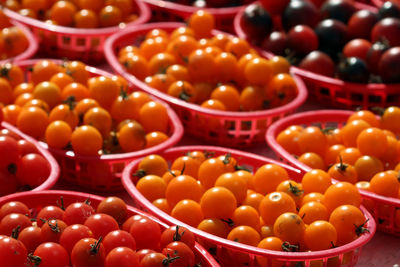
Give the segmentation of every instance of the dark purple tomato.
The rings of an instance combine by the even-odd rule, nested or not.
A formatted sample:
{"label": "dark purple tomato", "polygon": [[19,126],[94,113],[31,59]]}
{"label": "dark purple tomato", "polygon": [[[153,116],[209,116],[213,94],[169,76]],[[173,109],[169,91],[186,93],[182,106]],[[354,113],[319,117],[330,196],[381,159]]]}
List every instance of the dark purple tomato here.
{"label": "dark purple tomato", "polygon": [[313,29],[305,25],[297,25],[290,30],[287,35],[287,40],[288,48],[297,55],[303,56],[317,49],[318,49],[318,38]]}
{"label": "dark purple tomato", "polygon": [[358,38],[369,39],[371,30],[379,19],[379,17],[377,13],[369,11],[370,10],[360,10],[356,12],[350,17],[350,18],[347,25],[348,29],[349,37],[352,38]]}
{"label": "dark purple tomato", "polygon": [[378,65],[381,57],[385,51],[389,49],[389,46],[385,43],[381,42],[377,42],[371,45],[371,47],[367,53],[366,58],[366,62],[370,73],[378,74]]}
{"label": "dark purple tomato", "polygon": [[345,58],[343,59],[339,62],[337,70],[338,78],[348,82],[361,83],[367,83],[369,78],[369,74],[367,66],[365,62],[361,59],[355,57],[351,57],[349,58]]}
{"label": "dark purple tomato", "polygon": [[385,18],[376,23],[375,25],[372,29],[371,34],[371,41],[374,43],[378,41],[382,41],[387,42],[391,47],[398,46],[400,45],[400,19],[396,18]]}
{"label": "dark purple tomato", "polygon": [[393,47],[384,52],[384,53],[381,58],[378,65],[379,73],[385,83],[396,83],[400,82],[400,47]]}
{"label": "dark purple tomato", "polygon": [[379,14],[381,18],[392,17],[400,18],[400,8],[397,4],[390,1],[387,1],[383,3],[379,10]]}
{"label": "dark purple tomato", "polygon": [[320,51],[314,51],[310,53],[299,63],[298,67],[308,71],[326,76],[331,77],[333,77],[335,72],[335,64],[331,58],[326,54]]}
{"label": "dark purple tomato", "polygon": [[322,16],[324,19],[329,18],[338,20],[344,23],[347,23],[350,18],[356,11],[353,1],[345,0],[328,0],[323,4],[321,8],[321,12]]}
{"label": "dark purple tomato", "polygon": [[262,48],[263,49],[277,55],[285,55],[285,51],[287,44],[287,37],[286,33],[282,32],[274,31],[269,36],[265,38],[261,46]]}
{"label": "dark purple tomato", "polygon": [[303,0],[292,0],[287,6],[284,11],[282,17],[282,24],[285,30],[287,31],[293,27],[300,24],[309,26],[313,28],[320,20],[320,15],[318,9],[310,2]]}
{"label": "dark purple tomato", "polygon": [[364,39],[353,39],[346,44],[343,49],[343,53],[344,57],[356,57],[362,59],[366,61],[367,54],[372,45],[370,42]]}
{"label": "dark purple tomato", "polygon": [[243,14],[240,19],[240,23],[241,27],[251,41],[253,41],[256,43],[260,43],[264,38],[266,36],[271,32],[273,27],[273,23],[271,17],[267,11],[259,4],[251,4],[245,8]]}
{"label": "dark purple tomato", "polygon": [[279,0],[281,1],[273,0],[260,0],[261,5],[272,15],[281,15],[284,10],[288,4],[289,4],[290,0]]}
{"label": "dark purple tomato", "polygon": [[342,50],[348,39],[347,26],[343,23],[337,20],[331,19],[325,19],[316,26],[314,30],[318,37],[319,41],[319,50],[320,50],[326,53],[334,59],[334,61],[337,59],[338,55]]}

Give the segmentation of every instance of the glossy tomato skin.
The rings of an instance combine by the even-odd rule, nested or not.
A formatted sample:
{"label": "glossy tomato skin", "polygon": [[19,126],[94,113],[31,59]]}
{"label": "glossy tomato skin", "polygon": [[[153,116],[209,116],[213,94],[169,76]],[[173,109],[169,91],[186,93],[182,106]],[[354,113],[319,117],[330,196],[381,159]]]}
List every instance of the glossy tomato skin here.
{"label": "glossy tomato skin", "polygon": [[333,58],[334,60],[338,58],[338,53],[341,52],[343,47],[346,43],[348,38],[347,27],[345,24],[337,20],[331,19],[325,19],[318,24],[314,29],[318,37],[319,41],[319,50],[323,51]]}
{"label": "glossy tomato skin", "polygon": [[396,47],[393,47],[386,51],[382,56],[379,62],[379,73],[382,78],[384,82],[393,83],[395,83],[400,82],[400,46]]}
{"label": "glossy tomato skin", "polygon": [[33,254],[41,258],[40,266],[45,267],[52,267],[56,266],[65,267],[69,266],[69,256],[67,252],[64,247],[57,243],[50,242],[46,242],[38,246]]}
{"label": "glossy tomato skin", "polygon": [[291,28],[287,35],[288,37],[287,42],[288,46],[296,55],[303,56],[317,49],[318,47],[318,38],[313,29],[308,26],[304,25],[298,25],[292,28]]}
{"label": "glossy tomato skin", "polygon": [[369,39],[370,35],[370,33],[373,27],[379,19],[379,17],[377,13],[367,10],[360,10],[356,12],[355,12],[350,18],[347,23],[349,35],[352,38],[358,38]]}
{"label": "glossy tomato skin", "polygon": [[285,50],[287,43],[287,36],[285,32],[275,31],[265,38],[261,45],[262,49],[272,52],[274,54],[283,56],[285,54]]}
{"label": "glossy tomato skin", "polygon": [[106,255],[105,250],[103,244],[99,243],[98,240],[91,238],[84,238],[77,242],[73,248],[71,254],[71,262],[74,267],[88,267],[93,266],[100,267],[104,266],[104,262]]}
{"label": "glossy tomato skin", "polygon": [[369,50],[372,46],[372,44],[368,41],[364,39],[353,39],[346,44],[343,49],[343,55],[348,58],[349,57],[357,57],[365,61]]}
{"label": "glossy tomato skin", "polygon": [[25,264],[27,256],[27,250],[23,244],[23,243],[17,240],[7,236],[1,235],[0,238],[0,252],[1,266],[4,267],[21,267],[25,266]]}
{"label": "glossy tomato skin", "polygon": [[323,18],[329,18],[338,20],[344,23],[347,23],[350,17],[355,13],[356,9],[353,2],[348,0],[328,0],[322,5],[321,10],[321,11]]}
{"label": "glossy tomato skin", "polygon": [[306,70],[319,74],[330,77],[333,77],[335,72],[335,64],[333,61],[326,53],[317,50],[310,53],[300,62],[299,67],[305,70]]}
{"label": "glossy tomato skin", "polygon": [[384,41],[388,43],[391,47],[398,46],[400,46],[400,19],[398,18],[389,17],[383,19],[376,23],[371,32],[371,41],[374,43],[378,41]]}
{"label": "glossy tomato skin", "polygon": [[195,238],[193,233],[184,227],[180,226],[171,226],[171,227],[164,230],[161,236],[160,246],[163,247],[167,246],[168,244],[173,242],[175,241],[179,241],[185,243],[189,248],[194,249],[195,243]]}
{"label": "glossy tomato skin", "polygon": [[388,50],[389,46],[385,43],[381,42],[375,42],[377,43],[373,43],[371,47],[368,51],[366,57],[366,61],[368,68],[371,73],[378,74],[379,70],[378,69],[380,60],[384,52]]}
{"label": "glossy tomato skin", "polygon": [[283,26],[286,31],[295,26],[300,24],[309,26],[312,28],[317,24],[320,19],[320,15],[318,10],[311,2],[298,0],[292,0],[287,6],[284,11],[282,17],[282,22]]}
{"label": "glossy tomato skin", "polygon": [[195,259],[193,251],[184,243],[182,242],[177,241],[169,244],[163,249],[162,253],[166,256],[171,258],[178,257],[175,261],[171,262],[169,266],[174,267],[182,267],[193,266],[194,264]]}
{"label": "glossy tomato skin", "polygon": [[257,4],[251,4],[245,8],[243,14],[240,19],[240,24],[242,28],[248,36],[249,40],[256,41],[258,44],[262,39],[263,37],[268,35],[271,31],[273,26],[272,20],[270,15],[261,5]]}
{"label": "glossy tomato skin", "polygon": [[8,136],[0,136],[0,168],[2,169],[6,169],[10,164],[14,163],[14,164],[18,161],[20,153],[19,150],[18,142],[13,138]]}
{"label": "glossy tomato skin", "polygon": [[151,249],[158,250],[159,246],[160,246],[161,232],[160,226],[155,222],[145,217],[141,219],[133,222],[130,228],[130,233],[136,241],[136,246],[138,250],[146,248]]}
{"label": "glossy tomato skin", "polygon": [[50,165],[44,157],[40,155],[35,153],[31,153],[26,155],[21,158],[17,165],[17,171],[16,175],[19,183],[23,185],[27,185],[33,188],[38,186],[44,182],[48,178],[50,174]]}
{"label": "glossy tomato skin", "polygon": [[400,7],[396,3],[389,1],[385,1],[381,7],[379,9],[379,14],[381,18],[391,17],[400,18]]}
{"label": "glossy tomato skin", "polygon": [[343,60],[339,63],[338,68],[338,74],[339,78],[345,81],[351,82],[362,83],[366,83],[368,82],[369,74],[367,66],[365,62],[361,59],[355,57],[351,57]]}
{"label": "glossy tomato skin", "polygon": [[95,213],[95,211],[93,207],[89,204],[84,202],[76,202],[76,203],[69,204],[65,210],[63,217],[63,221],[69,225],[78,224],[84,224],[87,218],[88,218]]}
{"label": "glossy tomato skin", "polygon": [[131,249],[126,247],[117,247],[110,251],[107,256],[105,260],[105,267],[138,267],[140,266],[139,259],[138,255]]}

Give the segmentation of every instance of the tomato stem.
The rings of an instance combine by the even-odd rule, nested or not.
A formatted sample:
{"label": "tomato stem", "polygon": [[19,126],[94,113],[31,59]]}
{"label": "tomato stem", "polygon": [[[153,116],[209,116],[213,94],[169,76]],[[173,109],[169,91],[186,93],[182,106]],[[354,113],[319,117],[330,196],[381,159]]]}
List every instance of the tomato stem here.
{"label": "tomato stem", "polygon": [[293,184],[289,182],[289,190],[293,195],[298,196],[302,195],[304,192],[304,190],[299,189],[299,187],[291,185]]}
{"label": "tomato stem", "polygon": [[173,236],[173,241],[180,241],[182,238],[185,232],[184,230],[181,235],[179,232],[179,228],[180,228],[177,224],[176,229],[176,230]]}
{"label": "tomato stem", "polygon": [[52,220],[48,220],[47,223],[52,231],[58,233],[62,232],[61,231],[61,230],[58,226],[58,222],[55,218],[55,224],[52,224],[50,221]]}
{"label": "tomato stem", "polygon": [[16,228],[12,229],[12,232],[11,237],[15,239],[18,239],[18,236],[20,232],[21,228],[21,227],[19,224]]}
{"label": "tomato stem", "polygon": [[299,246],[297,245],[292,245],[288,242],[286,241],[282,243],[282,247],[283,251],[288,252],[297,252],[299,248]]}
{"label": "tomato stem", "polygon": [[365,225],[369,220],[368,218],[365,222],[358,226],[357,225],[353,225],[356,227],[356,232],[357,236],[359,236],[365,233],[370,233],[369,229],[365,227]]}
{"label": "tomato stem", "polygon": [[56,202],[57,206],[61,208],[61,209],[65,211],[64,200],[63,201],[63,196],[60,196],[60,202],[58,199]]}
{"label": "tomato stem", "polygon": [[98,240],[99,241],[97,241],[93,244],[90,245],[91,248],[90,251],[92,254],[97,254],[99,252],[101,241],[102,243],[103,238],[101,235]]}
{"label": "tomato stem", "polygon": [[32,267],[38,267],[40,264],[42,260],[41,261],[41,257],[33,255],[34,254],[30,253],[29,252],[28,257],[29,262],[34,264],[34,266]]}

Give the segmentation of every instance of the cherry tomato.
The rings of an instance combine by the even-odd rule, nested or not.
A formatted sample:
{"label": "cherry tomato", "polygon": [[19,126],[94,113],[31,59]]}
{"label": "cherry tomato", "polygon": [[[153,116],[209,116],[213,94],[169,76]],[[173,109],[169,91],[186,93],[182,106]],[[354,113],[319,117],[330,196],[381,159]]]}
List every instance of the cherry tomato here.
{"label": "cherry tomato", "polygon": [[78,241],[74,246],[71,253],[71,262],[74,267],[80,267],[99,266],[103,266],[106,255],[104,247],[100,240],[97,240],[93,238],[85,238]]}
{"label": "cherry tomato", "polygon": [[68,253],[65,248],[60,245],[61,244],[50,242],[45,242],[47,243],[43,243],[37,247],[33,254],[35,256],[39,257],[40,259],[40,266],[47,267],[54,267],[58,266],[61,267],[68,266],[69,264],[69,257]]}
{"label": "cherry tomato", "polygon": [[18,163],[16,176],[20,184],[29,186],[33,188],[38,186],[44,182],[48,178],[50,174],[50,165],[44,157],[39,154],[33,153],[26,155],[22,157]]}

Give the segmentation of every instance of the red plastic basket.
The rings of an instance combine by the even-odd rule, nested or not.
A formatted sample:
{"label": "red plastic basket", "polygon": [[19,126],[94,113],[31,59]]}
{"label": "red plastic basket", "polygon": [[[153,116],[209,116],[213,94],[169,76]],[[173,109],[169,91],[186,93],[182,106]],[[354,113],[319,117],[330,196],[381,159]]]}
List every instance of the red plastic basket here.
{"label": "red plastic basket", "polygon": [[38,42],[37,40],[29,29],[29,28],[22,24],[14,20],[10,20],[11,24],[14,26],[18,27],[23,33],[27,39],[29,44],[26,50],[20,54],[12,58],[8,58],[0,61],[0,65],[4,64],[7,62],[15,61],[14,62],[31,58],[37,52],[39,45],[38,47]]}
{"label": "red plastic basket", "polygon": [[[293,72],[302,78],[307,86],[308,90],[316,97],[318,101],[323,101],[333,106],[336,106],[350,108],[360,107],[364,109],[375,106],[386,107],[399,104],[400,98],[400,84],[378,84],[374,83],[366,84],[354,83],[346,82],[342,80],[325,76],[311,72],[295,67],[293,67]],[[246,33],[243,30],[240,25],[240,19],[244,11],[244,7],[235,17],[234,24],[236,34],[241,38],[248,40]],[[355,5],[358,9],[366,9],[376,11],[376,7],[371,6],[361,3],[356,2]],[[266,51],[261,52],[270,57],[272,55]]]}
{"label": "red plastic basket", "polygon": [[40,185],[32,189],[32,191],[40,191],[52,188],[56,183],[59,177],[60,173],[60,169],[58,164],[54,157],[45,149],[33,138],[23,133],[19,130],[10,124],[6,122],[2,121],[4,122],[1,122],[1,128],[6,129],[10,130],[9,131],[14,133],[22,139],[27,141],[33,144],[36,148],[39,154],[41,154],[46,160],[49,163],[50,167],[50,173],[46,180]]}
{"label": "red plastic basket", "polygon": [[105,49],[106,59],[115,71],[124,77],[136,87],[143,91],[147,92],[168,103],[175,110],[185,126],[185,132],[210,143],[235,147],[244,147],[263,142],[265,130],[272,122],[292,113],[300,106],[304,103],[307,97],[307,91],[302,80],[294,76],[298,89],[298,93],[295,99],[289,103],[280,107],[267,110],[248,112],[234,112],[220,111],[203,108],[195,104],[188,103],[168,95],[150,87],[132,75],[128,73],[118,61],[116,51],[126,45],[139,41],[150,29],[159,28],[170,31],[184,25],[180,23],[156,23],[139,26],[134,29],[127,29],[112,36],[106,42]]}
{"label": "red plastic basket", "polygon": [[[120,178],[125,164],[136,158],[142,157],[149,154],[157,153],[175,145],[181,138],[183,134],[183,127],[179,119],[173,110],[168,105],[161,101],[155,99],[166,107],[169,117],[169,139],[159,145],[138,151],[133,152],[98,156],[86,156],[76,155],[71,151],[50,148],[44,143],[41,144],[51,152],[58,162],[61,168],[61,177],[69,183],[91,189],[97,191],[103,191],[107,192],[114,191],[119,191],[123,189]],[[86,66],[91,76],[103,76],[110,77],[113,75],[97,68]],[[41,59],[34,60],[30,60],[18,62],[17,65],[26,70]],[[30,76],[30,71],[25,71],[27,74],[28,81]],[[62,63],[59,59],[54,61],[58,63]]]}
{"label": "red plastic basket", "polygon": [[174,3],[170,1],[156,0],[144,0],[142,1],[149,5],[152,11],[152,17],[154,21],[179,21],[181,22],[187,19],[194,13],[198,10],[201,9],[205,10],[213,15],[215,19],[216,24],[216,28],[224,31],[233,32],[233,26],[232,21],[237,13],[243,6],[232,7],[210,8],[200,8],[182,4]]}
{"label": "red plastic basket", "polygon": [[[267,143],[275,152],[278,158],[291,165],[304,171],[309,171],[311,168],[299,161],[289,153],[281,146],[277,143],[276,138],[281,131],[292,125],[302,125],[306,126],[313,125],[335,127],[342,127],[346,122],[348,118],[353,112],[349,111],[335,110],[320,110],[318,111],[312,111],[295,114],[279,121],[272,125],[267,132],[266,137]],[[400,199],[381,196],[374,193],[363,190],[360,191],[361,196],[368,201],[368,207],[373,216],[378,224],[377,229],[391,234],[400,236],[400,225],[395,225],[395,214],[397,209],[400,209]]]}
{"label": "red plastic basket", "polygon": [[[262,249],[247,245],[242,244],[212,235],[180,222],[176,219],[160,210],[153,205],[137,190],[131,176],[137,169],[140,159],[132,162],[124,169],[122,181],[124,186],[138,207],[147,211],[169,224],[182,224],[195,234],[205,247],[214,252],[215,256],[222,266],[257,266],[255,256],[262,256],[268,258],[268,266],[272,266],[272,260],[278,260],[282,262],[281,266],[291,266],[297,263],[301,266],[309,266],[317,263],[316,261],[321,260],[318,266],[329,266],[328,263],[334,258],[338,259],[337,266],[355,266],[362,248],[372,237],[375,232],[376,225],[373,220],[367,222],[367,226],[371,234],[364,235],[349,244],[328,250],[311,252],[281,252]],[[265,164],[270,163],[277,164],[285,168],[288,173],[290,178],[298,181],[302,179],[303,172],[280,162],[257,155],[227,148],[208,146],[183,146],[170,149],[159,155],[162,156],[170,163],[178,157],[183,155],[189,151],[193,151],[197,150],[202,151],[214,152],[216,156],[222,155],[229,153],[238,160],[238,164],[247,168],[253,171]],[[234,254],[241,253],[249,255],[248,262],[240,262],[231,257],[232,253]],[[362,207],[362,209],[367,219],[373,217]]]}
{"label": "red plastic basket", "polygon": [[[83,202],[88,199],[90,199],[91,204],[95,209],[104,198],[104,197],[91,194],[70,191],[54,190],[44,190],[46,191],[34,192],[26,192],[13,194],[0,198],[0,206],[10,201],[19,201],[25,204],[33,210],[31,211],[36,211],[48,205],[55,205],[60,201],[60,197],[63,197],[64,206],[77,202]],[[210,267],[214,266],[216,267],[220,266],[215,260],[200,244],[196,243],[194,251],[196,258],[196,262],[200,262],[201,266]],[[158,223],[162,229],[168,228],[168,225],[160,221],[160,220],[153,216],[128,205],[128,217],[138,214],[139,215],[144,216]]]}
{"label": "red plastic basket", "polygon": [[[83,29],[51,25],[39,20],[23,16],[16,12],[5,8],[4,13],[9,17],[30,28],[34,36],[40,43],[40,49],[46,57],[66,58],[71,59],[77,59],[88,62],[101,62],[104,58],[103,48],[105,40],[112,34],[122,29],[118,26],[92,29]],[[136,9],[138,12],[138,16],[137,20],[126,24],[125,27],[134,27],[139,24],[146,23],[150,18],[150,11],[148,6],[141,1],[135,1]]]}

